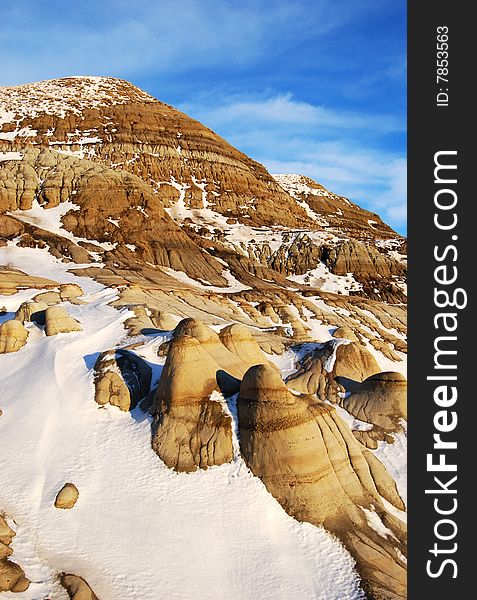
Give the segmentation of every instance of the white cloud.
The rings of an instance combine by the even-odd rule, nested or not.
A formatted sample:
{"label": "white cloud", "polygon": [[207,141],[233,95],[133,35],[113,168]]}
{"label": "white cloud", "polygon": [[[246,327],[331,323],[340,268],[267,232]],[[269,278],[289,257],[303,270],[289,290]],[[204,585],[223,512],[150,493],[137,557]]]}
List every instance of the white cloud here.
{"label": "white cloud", "polygon": [[216,89],[198,99],[197,104],[188,103],[181,108],[216,131],[234,145],[266,166],[270,172],[303,174],[311,177],[335,192],[348,197],[362,206],[379,214],[385,221],[402,232],[406,225],[406,160],[403,153],[389,151],[383,137],[390,133],[403,133],[405,129],[404,120],[391,115],[374,115],[340,111],[295,100],[290,94],[268,95],[262,99],[255,97],[221,95]]}
{"label": "white cloud", "polygon": [[222,125],[236,122],[238,118],[249,123],[258,122],[262,125],[278,125],[287,124],[306,125],[330,129],[376,129],[380,134],[405,130],[405,124],[402,120],[392,116],[384,115],[369,115],[355,112],[334,110],[321,105],[314,105],[294,99],[291,92],[257,100],[251,99],[242,99],[235,97],[222,97],[220,106],[211,107],[191,104],[184,104],[182,109],[200,112],[202,118],[213,123]]}

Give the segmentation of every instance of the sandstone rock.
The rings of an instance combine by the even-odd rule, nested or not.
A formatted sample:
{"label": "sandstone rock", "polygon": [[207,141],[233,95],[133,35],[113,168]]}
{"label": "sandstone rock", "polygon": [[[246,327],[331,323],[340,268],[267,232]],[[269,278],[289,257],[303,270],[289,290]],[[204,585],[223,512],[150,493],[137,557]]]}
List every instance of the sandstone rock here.
{"label": "sandstone rock", "polygon": [[258,364],[263,364],[268,362],[265,355],[247,327],[240,324],[233,324],[221,329],[219,334],[219,338],[222,343],[229,351],[233,353],[248,367]]}
{"label": "sandstone rock", "polygon": [[157,329],[165,331],[169,331],[173,330],[176,326],[177,322],[171,315],[166,312],[155,309],[151,309],[151,319],[153,323]]}
{"label": "sandstone rock", "polygon": [[269,302],[262,302],[257,307],[263,315],[269,317],[273,323],[279,323],[280,320],[273,307]]}
{"label": "sandstone rock", "polygon": [[[16,533],[10,528],[5,519],[1,514],[0,516],[0,543],[5,544],[3,545],[9,546],[11,543]],[[10,552],[11,554],[11,549]]]}
{"label": "sandstone rock", "polygon": [[336,359],[333,373],[335,377],[341,376],[358,381],[362,381],[370,376],[380,372],[380,368],[374,356],[364,347],[357,343],[353,342],[352,343],[339,345],[336,351]]}
{"label": "sandstone rock", "polygon": [[82,578],[76,575],[63,573],[60,578],[62,586],[65,588],[71,600],[99,600],[86,581]]}
{"label": "sandstone rock", "polygon": [[[399,373],[391,372],[382,372],[369,377],[358,386],[354,386],[350,394],[346,397],[340,399],[340,404],[349,412],[358,419],[374,425],[388,432],[396,431],[401,428],[400,421],[407,418],[407,383],[405,377]],[[339,377],[338,381],[342,381]]]}
{"label": "sandstone rock", "polygon": [[5,559],[6,560],[0,560],[0,592],[15,591],[24,591],[29,586],[29,581],[25,579],[24,572],[20,566],[13,562]]}
{"label": "sandstone rock", "polygon": [[361,382],[369,376],[380,371],[379,366],[371,353],[358,343],[339,338],[324,343],[302,359],[298,370],[287,378],[287,386],[302,393],[311,394],[317,394],[321,400],[337,401],[339,388],[335,381],[338,376],[340,383],[346,380]]}
{"label": "sandstone rock", "polygon": [[28,332],[20,321],[15,319],[6,321],[0,325],[0,354],[5,353],[16,352],[22,348],[26,344],[28,336]]}
{"label": "sandstone rock", "polygon": [[[392,480],[383,466],[379,468],[373,463],[371,469],[361,447],[331,407],[308,397],[296,397],[288,391],[278,372],[270,366],[261,365],[250,368],[242,381],[238,403],[240,447],[247,463],[254,474],[261,478],[268,490],[282,505],[287,512],[299,520],[321,525],[340,537],[357,562],[357,568],[367,588],[375,598],[401,599],[406,597],[406,571],[399,553],[405,551],[405,534],[403,524],[387,513],[380,499],[380,491],[386,490],[388,497],[392,497]],[[368,523],[365,513],[360,507],[377,513],[395,537],[392,542],[376,533]]]}
{"label": "sandstone rock", "polygon": [[31,581],[23,575],[17,580],[15,584],[11,589],[10,591],[14,593],[20,593],[25,591],[29,588]]}
{"label": "sandstone rock", "polygon": [[143,359],[132,352],[123,349],[104,351],[98,358],[95,365],[95,401],[101,405],[110,404],[118,407],[123,411],[133,410],[141,400],[146,397],[150,390],[152,372],[150,367]]}
{"label": "sandstone rock", "polygon": [[247,364],[243,362],[237,354],[233,353],[222,343],[218,334],[198,319],[187,318],[179,322],[174,331],[174,337],[189,336],[194,338],[199,342],[203,349],[221,369],[236,378],[240,379],[248,368]]}
{"label": "sandstone rock", "polygon": [[45,325],[45,311],[49,306],[43,302],[28,301],[21,304],[15,315],[15,319],[23,323],[28,322],[37,322],[38,324]]}
{"label": "sandstone rock", "polygon": [[49,306],[45,312],[45,318],[46,324],[45,331],[47,336],[57,335],[57,334],[62,333],[77,332],[83,330],[79,322],[68,314],[64,308],[60,306]]}
{"label": "sandstone rock", "polygon": [[73,303],[82,303],[77,299],[84,294],[83,290],[79,285],[73,284],[64,284],[60,286],[60,295],[61,301],[69,301]]}
{"label": "sandstone rock", "polygon": [[0,238],[3,238],[7,240],[15,238],[19,236],[23,231],[23,226],[21,222],[14,218],[10,216],[6,215],[0,215]]}
{"label": "sandstone rock", "polygon": [[231,417],[225,412],[220,402],[211,399],[212,393],[218,391],[217,375],[221,368],[205,350],[197,339],[183,333],[178,334],[176,329],[176,334],[170,346],[151,410],[154,417],[152,447],[166,465],[177,470],[190,472],[200,468],[205,469],[210,466],[231,461],[233,457]]}
{"label": "sandstone rock", "polygon": [[28,275],[19,270],[4,266],[0,266],[0,295],[12,295],[16,293],[21,289],[31,288],[42,289],[50,287],[55,287],[57,284],[49,279]]}
{"label": "sandstone rock", "polygon": [[359,342],[359,340],[356,334],[351,328],[343,326],[336,328],[332,335],[336,338],[340,338],[347,339],[353,342]]}
{"label": "sandstone rock", "polygon": [[49,306],[52,306],[61,303],[61,296],[59,292],[53,291],[49,291],[47,292],[43,292],[38,294],[34,296],[33,301],[46,304]]}
{"label": "sandstone rock", "polygon": [[8,525],[4,517],[0,514],[0,592],[24,592],[29,586],[30,582],[25,576],[23,569],[17,564],[7,559],[12,553],[10,546],[15,533]]}
{"label": "sandstone rock", "polygon": [[6,558],[12,554],[12,549],[6,544],[2,542],[0,542],[0,561]]}
{"label": "sandstone rock", "polygon": [[177,324],[176,320],[166,312],[154,308],[150,308],[144,305],[133,305],[130,309],[134,312],[135,316],[130,318],[125,321],[125,325],[132,336],[143,334],[151,333],[158,330],[167,331],[173,330]]}
{"label": "sandstone rock", "polygon": [[134,313],[135,316],[127,319],[124,323],[129,332],[132,336],[136,336],[145,333],[154,329],[154,324],[148,314],[145,306],[136,305],[131,307],[131,309]]}
{"label": "sandstone rock", "polygon": [[69,509],[73,508],[77,501],[79,496],[79,492],[77,488],[74,484],[70,483],[66,483],[61,489],[58,493],[55,500],[55,507],[61,509]]}

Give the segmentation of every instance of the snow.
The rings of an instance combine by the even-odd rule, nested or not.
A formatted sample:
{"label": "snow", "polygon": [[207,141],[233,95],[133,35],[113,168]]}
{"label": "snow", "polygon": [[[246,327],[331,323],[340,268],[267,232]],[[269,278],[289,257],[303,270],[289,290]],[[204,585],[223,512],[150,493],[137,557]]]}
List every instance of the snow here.
{"label": "snow", "polygon": [[[36,198],[32,203],[32,208],[27,210],[18,210],[6,213],[22,221],[46,230],[70,240],[77,244],[80,242],[92,242],[106,251],[110,251],[116,248],[117,243],[103,242],[75,236],[72,232],[64,229],[61,218],[69,212],[79,210],[79,206],[70,201],[61,202],[58,206],[50,208],[41,206]],[[118,222],[112,219],[108,219],[118,227]]]}
{"label": "snow", "polygon": [[394,444],[389,444],[383,441],[379,441],[377,449],[372,451],[379,460],[384,464],[396,483],[399,493],[406,504],[407,500],[407,430],[406,423],[403,421],[403,431],[392,434],[394,440]]}
{"label": "snow", "polygon": [[148,102],[157,102],[150,95],[129,83],[110,77],[75,76],[38,82],[11,87],[0,87],[0,105],[3,109],[0,113],[0,125],[25,118],[33,118],[43,113],[57,116],[63,118],[69,113],[80,115],[83,110],[123,104],[133,101]]}
{"label": "snow", "polygon": [[49,231],[60,236],[75,240],[73,234],[64,229],[60,219],[70,211],[76,211],[80,209],[79,206],[70,201],[62,202],[58,206],[50,208],[45,208],[39,204],[38,200],[34,199],[32,203],[32,208],[28,210],[18,210],[8,213],[18,219],[30,224]]}
{"label": "snow", "polygon": [[0,152],[0,161],[19,160],[23,158],[24,154],[20,152],[13,151],[10,151],[6,152]]}
{"label": "snow", "polygon": [[362,284],[356,281],[352,273],[348,273],[344,276],[339,276],[332,273],[324,263],[320,262],[316,268],[301,275],[295,275],[287,276],[288,280],[315,288],[334,293],[339,293],[343,295],[349,295],[351,291],[358,291],[362,289]]}
{"label": "snow", "polygon": [[394,538],[397,542],[397,539],[390,529],[385,526],[378,514],[374,511],[374,505],[371,510],[361,507],[361,508],[365,514],[368,524],[368,525],[382,537],[387,538]]}
{"label": "snow", "polygon": [[233,293],[242,291],[252,289],[242,284],[227,270],[223,270],[221,274],[227,280],[228,286],[220,287],[201,282],[191,278],[184,271],[177,271],[167,267],[160,267],[160,269],[170,276],[184,283],[205,291],[223,293]]}
{"label": "snow", "polygon": [[[0,249],[0,261],[38,275],[80,283],[85,292],[85,305],[67,305],[68,312],[81,322],[83,331],[46,338],[41,332],[18,353],[0,356],[1,369],[10,375],[0,381],[3,414],[0,420],[0,450],[1,464],[0,508],[15,519],[16,536],[12,558],[22,565],[33,584],[22,596],[25,600],[62,599],[66,597],[52,577],[63,570],[83,576],[101,599],[156,600],[159,595],[174,600],[224,600],[279,600],[284,599],[351,600],[362,598],[352,559],[339,542],[324,530],[307,523],[300,523],[288,516],[258,478],[253,476],[239,457],[229,464],[190,474],[178,473],[167,468],[150,447],[150,419],[138,409],[129,414],[112,407],[101,408],[94,402],[92,366],[99,352],[125,344],[124,321],[129,311],[118,311],[108,305],[118,293],[87,279],[75,277],[64,264],[42,251],[10,247]],[[81,495],[72,510],[57,510],[53,504],[57,492],[67,480],[75,483]],[[145,352],[154,365],[156,381],[162,364],[153,351],[154,341],[145,337]]]}

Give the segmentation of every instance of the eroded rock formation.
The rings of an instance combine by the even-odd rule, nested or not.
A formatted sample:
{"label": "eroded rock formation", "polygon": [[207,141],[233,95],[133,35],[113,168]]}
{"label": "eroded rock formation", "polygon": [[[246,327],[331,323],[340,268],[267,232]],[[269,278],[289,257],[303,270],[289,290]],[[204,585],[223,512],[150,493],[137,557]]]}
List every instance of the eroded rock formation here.
{"label": "eroded rock formation", "polygon": [[[231,461],[233,457],[232,438],[232,421],[221,402],[217,400],[219,387],[216,376],[223,370],[196,338],[183,333],[175,336],[170,345],[151,411],[155,418],[153,429],[153,448],[166,465],[180,471],[191,471]],[[211,397],[214,391],[217,395],[215,399]],[[226,378],[230,377],[229,373],[224,373]]]}
{"label": "eroded rock formation", "polygon": [[28,332],[20,320],[14,319],[10,319],[0,325],[0,354],[14,352],[18,351],[26,344],[28,336]]}
{"label": "eroded rock formation", "polygon": [[342,378],[338,378],[338,382],[349,388],[350,393],[340,400],[340,404],[350,413],[362,421],[372,424],[388,433],[401,429],[401,419],[407,420],[407,381],[402,374],[395,372],[380,372],[369,377],[359,384],[351,384]]}
{"label": "eroded rock formation", "polygon": [[0,592],[12,592],[19,593],[28,589],[30,582],[25,576],[23,569],[16,563],[7,558],[12,554],[11,544],[15,533],[10,527],[6,521],[5,517],[0,514]]}
{"label": "eroded rock formation", "polygon": [[[306,396],[295,396],[288,391],[278,372],[269,366],[260,365],[250,368],[242,381],[238,403],[240,447],[247,463],[254,474],[262,479],[267,488],[289,513],[299,520],[321,525],[338,535],[357,561],[357,567],[366,589],[377,599],[402,599],[406,597],[406,572],[401,552],[405,551],[405,525],[385,510],[381,500],[382,493],[399,508],[403,507],[393,480],[379,461],[367,460],[367,453],[352,435],[333,408]],[[378,519],[388,532],[384,535],[376,532],[372,525],[372,519]]]}
{"label": "eroded rock formation", "polygon": [[65,308],[61,306],[49,306],[45,311],[45,332],[47,336],[52,336],[61,333],[77,332],[82,330],[80,323],[66,312]]}
{"label": "eroded rock formation", "polygon": [[143,359],[132,352],[124,349],[119,349],[102,352],[95,363],[95,401],[100,405],[110,404],[117,407],[124,412],[134,409],[139,402],[147,396],[150,390],[152,373],[151,368]]}

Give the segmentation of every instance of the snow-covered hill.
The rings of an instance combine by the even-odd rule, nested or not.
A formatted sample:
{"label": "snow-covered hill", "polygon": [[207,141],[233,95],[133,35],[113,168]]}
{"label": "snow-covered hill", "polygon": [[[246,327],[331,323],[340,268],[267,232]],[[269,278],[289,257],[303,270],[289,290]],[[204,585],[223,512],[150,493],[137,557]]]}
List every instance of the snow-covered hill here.
{"label": "snow-covered hill", "polygon": [[[0,594],[35,600],[76,598],[60,574],[73,573],[99,600],[216,599],[354,600],[363,597],[400,599],[405,597],[406,314],[405,309],[405,241],[374,215],[301,175],[272,175],[205,127],[126,82],[108,78],[70,78],[0,89],[0,366],[5,375],[0,382]],[[58,493],[67,482],[75,485],[80,495],[69,510],[54,505]]]}

